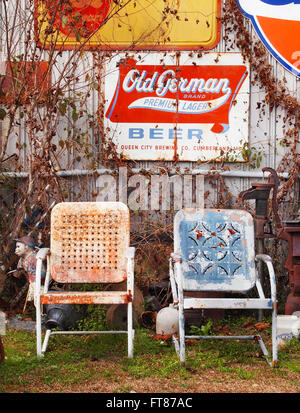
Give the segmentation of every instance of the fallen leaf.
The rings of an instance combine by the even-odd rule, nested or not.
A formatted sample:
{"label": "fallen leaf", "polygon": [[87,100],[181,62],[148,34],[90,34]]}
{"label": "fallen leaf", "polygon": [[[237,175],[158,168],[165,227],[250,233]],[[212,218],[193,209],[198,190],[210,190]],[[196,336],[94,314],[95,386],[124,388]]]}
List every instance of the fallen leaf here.
{"label": "fallen leaf", "polygon": [[270,323],[258,323],[254,324],[254,325],[258,331],[261,331],[268,328],[270,325]]}

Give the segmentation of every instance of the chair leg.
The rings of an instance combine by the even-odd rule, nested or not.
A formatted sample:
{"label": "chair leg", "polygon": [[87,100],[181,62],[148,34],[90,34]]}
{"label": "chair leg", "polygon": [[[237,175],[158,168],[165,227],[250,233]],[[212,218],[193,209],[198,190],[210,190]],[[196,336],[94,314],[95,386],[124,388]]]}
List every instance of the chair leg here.
{"label": "chair leg", "polygon": [[184,313],[183,309],[181,305],[179,305],[179,353],[181,365],[184,365],[185,363],[185,325],[184,327],[185,322],[184,317]]}
{"label": "chair leg", "polygon": [[273,309],[272,316],[272,365],[274,368],[277,364],[278,358],[278,348],[277,329],[277,314],[276,309]]}
{"label": "chair leg", "polygon": [[180,350],[178,338],[174,335],[172,335],[172,339],[175,350],[178,357],[180,356]]}
{"label": "chair leg", "polygon": [[127,326],[128,332],[127,330],[128,342],[128,358],[133,358],[133,316],[132,312],[133,312],[132,306],[132,302],[129,302],[127,306]]}
{"label": "chair leg", "polygon": [[36,307],[36,337],[37,353],[37,357],[42,357],[42,335],[41,316],[41,307],[42,306],[38,305]]}
{"label": "chair leg", "polygon": [[46,353],[46,351],[48,344],[49,339],[51,334],[51,330],[49,329],[47,330],[46,331],[46,332],[44,340],[42,347],[42,355],[45,351]]}

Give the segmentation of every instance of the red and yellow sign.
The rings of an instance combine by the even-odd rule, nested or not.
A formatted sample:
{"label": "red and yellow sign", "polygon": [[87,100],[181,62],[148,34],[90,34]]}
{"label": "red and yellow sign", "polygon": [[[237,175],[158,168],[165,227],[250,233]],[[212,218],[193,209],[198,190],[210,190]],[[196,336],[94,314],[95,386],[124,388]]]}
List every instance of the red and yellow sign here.
{"label": "red and yellow sign", "polygon": [[119,65],[119,79],[114,96],[105,116],[112,122],[121,123],[136,123],[137,119],[139,123],[149,123],[153,122],[186,124],[195,123],[213,124],[211,131],[215,133],[222,133],[229,128],[229,113],[232,103],[248,73],[247,67],[243,65],[224,66],[220,65],[198,65],[168,66],[138,65],[134,59],[129,59]]}
{"label": "red and yellow sign", "polygon": [[198,58],[197,53],[181,52],[179,56],[172,54],[165,56],[163,52],[147,52],[130,55],[122,53],[107,60],[104,70],[105,75],[104,88],[105,106],[104,115],[103,134],[108,142],[113,142],[116,146],[116,150],[129,160],[160,160],[199,161],[217,160],[225,156],[232,161],[242,161],[242,147],[248,140],[249,86],[249,66],[238,53],[206,53]]}
{"label": "red and yellow sign", "polygon": [[219,42],[220,34],[220,26],[221,0],[154,0],[150,1],[144,0],[121,0],[117,2],[110,0],[36,0],[36,30],[39,43],[61,49],[70,49],[82,44],[89,48],[95,47],[105,50],[136,49],[158,50],[183,49],[187,50],[212,49]]}

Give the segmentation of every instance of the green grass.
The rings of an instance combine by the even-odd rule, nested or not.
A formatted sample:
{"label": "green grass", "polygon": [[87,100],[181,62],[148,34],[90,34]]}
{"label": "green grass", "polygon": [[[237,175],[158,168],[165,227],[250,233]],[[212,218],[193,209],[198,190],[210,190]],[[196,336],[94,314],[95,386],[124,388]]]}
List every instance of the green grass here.
{"label": "green grass", "polygon": [[[127,359],[127,335],[88,335],[76,336],[58,335],[50,338],[47,351],[44,357],[40,359],[36,357],[35,333],[8,329],[6,336],[2,337],[6,358],[0,365],[0,392],[39,391],[40,387],[48,389],[54,384],[64,392],[64,386],[75,386],[85,383],[100,382],[119,383],[119,392],[126,391],[126,385],[121,380],[124,375],[132,381],[150,378],[167,380],[180,387],[184,391],[188,391],[190,381],[204,372],[216,372],[220,374],[215,380],[226,380],[226,378],[245,381],[255,379],[264,373],[287,381],[287,371],[296,374],[300,372],[300,340],[293,339],[286,347],[279,351],[279,366],[275,369],[270,368],[261,354],[259,346],[252,341],[220,340],[203,340],[187,343],[187,348],[186,366],[181,366],[171,341],[155,340],[153,331],[137,327],[135,334],[134,349],[134,359]],[[228,324],[233,334],[244,333],[243,325],[247,319],[228,319],[216,325],[210,324],[209,332],[214,335],[220,332],[215,327],[222,328]],[[260,332],[270,349],[270,329]],[[299,386],[300,379],[293,383]]]}

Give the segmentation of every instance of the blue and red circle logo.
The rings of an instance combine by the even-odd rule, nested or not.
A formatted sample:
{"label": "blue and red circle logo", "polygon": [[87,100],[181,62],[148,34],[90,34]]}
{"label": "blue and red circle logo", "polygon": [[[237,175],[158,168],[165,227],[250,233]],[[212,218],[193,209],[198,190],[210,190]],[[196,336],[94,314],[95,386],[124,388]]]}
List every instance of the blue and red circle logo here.
{"label": "blue and red circle logo", "polygon": [[271,53],[283,66],[297,76],[300,77],[300,40],[299,36],[300,30],[300,0],[288,1],[290,0],[237,0],[238,5],[245,16],[250,18],[255,29],[260,38]]}

